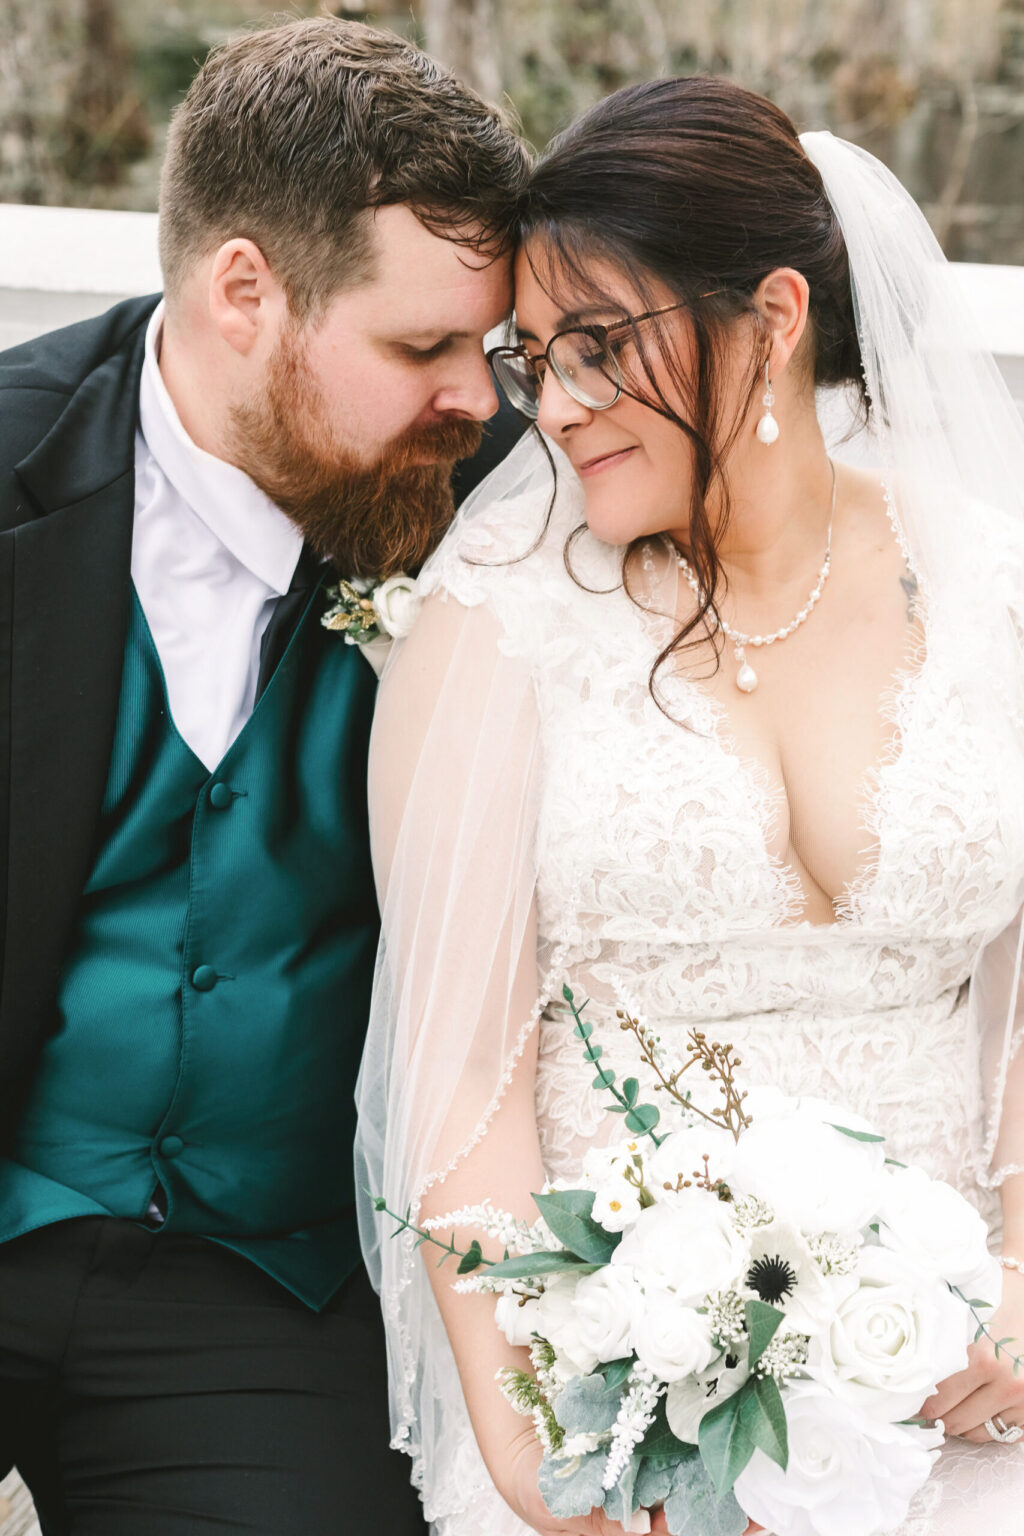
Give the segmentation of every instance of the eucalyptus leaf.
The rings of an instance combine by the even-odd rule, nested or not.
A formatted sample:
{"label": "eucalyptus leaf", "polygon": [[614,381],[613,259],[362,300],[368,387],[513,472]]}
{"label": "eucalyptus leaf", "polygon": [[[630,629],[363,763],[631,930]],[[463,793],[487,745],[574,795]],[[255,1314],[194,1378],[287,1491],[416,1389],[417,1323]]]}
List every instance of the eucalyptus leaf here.
{"label": "eucalyptus leaf", "polygon": [[745,1304],[745,1314],[748,1333],[750,1338],[749,1353],[749,1365],[752,1370],[759,1361],[784,1319],[784,1313],[776,1307],[757,1299],[750,1299]]}
{"label": "eucalyptus leaf", "polygon": [[478,1269],[482,1263],[482,1250],[479,1241],[474,1239],[459,1263],[457,1273],[463,1275]]}
{"label": "eucalyptus leaf", "polygon": [[595,1198],[595,1191],[567,1190],[532,1196],[545,1222],[566,1248],[583,1260],[600,1264],[608,1262],[621,1239],[621,1233],[608,1233],[591,1216]]}
{"label": "eucalyptus leaf", "polygon": [[731,1492],[721,1499],[716,1496],[714,1484],[699,1456],[695,1455],[680,1463],[674,1470],[673,1483],[668,1497],[664,1499],[664,1512],[671,1536],[742,1536],[749,1520]]}
{"label": "eucalyptus leaf", "polygon": [[731,1492],[736,1479],[748,1464],[756,1447],[748,1426],[744,1423],[742,1404],[749,1383],[711,1410],[701,1420],[699,1428],[699,1447],[702,1460],[713,1481],[718,1499],[723,1499]]}
{"label": "eucalyptus leaf", "polygon": [[886,1140],[885,1136],[856,1130],[836,1124],[830,1123],[833,1129],[850,1138],[863,1143],[881,1143]]}
{"label": "eucalyptus leaf", "polygon": [[593,1509],[602,1505],[605,1497],[602,1482],[606,1455],[602,1452],[593,1452],[586,1455],[564,1460],[557,1460],[545,1454],[540,1466],[538,1482],[543,1500],[550,1513],[557,1519],[572,1519],[589,1515]]}
{"label": "eucalyptus leaf", "polygon": [[575,1033],[582,1041],[588,1041],[593,1033],[593,1025],[582,1021],[575,1026]]}
{"label": "eucalyptus leaf", "polygon": [[639,1092],[639,1081],[634,1076],[625,1080],[622,1086],[622,1091],[624,1096],[627,1101],[629,1108],[634,1108],[637,1104]]}
{"label": "eucalyptus leaf", "polygon": [[622,1384],[610,1387],[602,1375],[591,1375],[572,1378],[552,1403],[552,1408],[559,1423],[570,1437],[580,1434],[601,1434],[611,1429],[618,1414],[622,1396]]}
{"label": "eucalyptus leaf", "polygon": [[599,1070],[599,1074],[593,1081],[591,1086],[595,1089],[604,1089],[610,1087],[614,1083],[616,1074],[612,1069],[603,1068]]}
{"label": "eucalyptus leaf", "polygon": [[635,1134],[645,1134],[653,1130],[660,1120],[660,1112],[654,1105],[637,1105],[628,1112],[625,1122],[627,1128]]}
{"label": "eucalyptus leaf", "polygon": [[543,1251],[513,1257],[488,1266],[487,1276],[509,1280],[542,1277],[549,1274],[573,1273],[581,1276],[591,1273],[604,1265],[593,1263],[582,1263],[574,1253],[565,1250],[553,1251]]}

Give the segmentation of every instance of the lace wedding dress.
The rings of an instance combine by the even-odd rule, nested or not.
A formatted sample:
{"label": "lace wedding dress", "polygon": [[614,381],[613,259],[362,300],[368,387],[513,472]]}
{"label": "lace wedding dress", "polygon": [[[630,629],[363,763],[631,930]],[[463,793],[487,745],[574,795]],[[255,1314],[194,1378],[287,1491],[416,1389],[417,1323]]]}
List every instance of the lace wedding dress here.
{"label": "lace wedding dress", "polygon": [[[847,1102],[886,1134],[891,1154],[953,1184],[981,1209],[997,1242],[998,1197],[979,1183],[984,1117],[980,1053],[965,987],[983,945],[1016,919],[1024,870],[1024,787],[1008,769],[1017,759],[999,739],[978,739],[949,681],[956,629],[928,624],[925,658],[880,704],[892,726],[891,749],[863,788],[864,865],[827,926],[803,920],[799,882],[769,851],[776,806],[763,772],[735,752],[720,705],[699,684],[661,668],[662,710],[647,686],[653,660],[671,634],[671,620],[632,601],[620,587],[620,554],[584,532],[572,545],[573,580],[562,559],[566,536],[580,521],[578,500],[563,488],[545,536],[536,541],[544,510],[532,499],[476,514],[454,532],[428,570],[424,588],[490,625],[476,641],[528,676],[536,711],[535,804],[537,942],[541,979],[536,1107],[544,1162],[550,1176],[573,1176],[588,1145],[622,1131],[593,1090],[566,1012],[556,1006],[564,980],[592,1000],[587,1016],[619,1077],[646,1075],[632,1036],[615,1027],[621,997],[667,1040],[697,1024],[738,1048],[744,1081]],[[1012,1536],[1024,1512],[1024,1448],[950,1442],[898,1536]],[[434,1448],[432,1515],[442,1536],[489,1536],[526,1531],[490,1487],[466,1423],[462,1438]],[[1024,597],[1021,550],[1007,528],[1003,547],[993,550],[993,594],[1015,607]]]}

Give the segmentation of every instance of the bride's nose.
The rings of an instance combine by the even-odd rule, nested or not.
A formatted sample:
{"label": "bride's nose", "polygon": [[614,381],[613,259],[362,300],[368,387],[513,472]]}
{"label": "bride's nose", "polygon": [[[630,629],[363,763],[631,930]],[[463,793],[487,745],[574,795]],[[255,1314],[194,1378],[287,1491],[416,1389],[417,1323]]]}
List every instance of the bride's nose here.
{"label": "bride's nose", "polygon": [[591,420],[594,414],[589,408],[573,398],[564,387],[550,366],[545,372],[538,409],[538,425],[544,433],[556,439],[573,427],[585,424]]}

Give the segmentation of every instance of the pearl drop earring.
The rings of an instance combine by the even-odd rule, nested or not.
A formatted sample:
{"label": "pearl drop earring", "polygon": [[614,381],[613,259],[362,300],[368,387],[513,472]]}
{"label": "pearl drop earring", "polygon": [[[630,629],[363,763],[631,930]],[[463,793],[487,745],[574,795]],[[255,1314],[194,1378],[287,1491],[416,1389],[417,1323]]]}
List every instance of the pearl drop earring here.
{"label": "pearl drop earring", "polygon": [[765,413],[760,419],[757,425],[756,434],[759,441],[766,446],[775,442],[779,435],[779,426],[772,413],[775,398],[769,375],[769,365],[766,361],[765,368],[765,392],[762,398],[762,402],[765,408]]}

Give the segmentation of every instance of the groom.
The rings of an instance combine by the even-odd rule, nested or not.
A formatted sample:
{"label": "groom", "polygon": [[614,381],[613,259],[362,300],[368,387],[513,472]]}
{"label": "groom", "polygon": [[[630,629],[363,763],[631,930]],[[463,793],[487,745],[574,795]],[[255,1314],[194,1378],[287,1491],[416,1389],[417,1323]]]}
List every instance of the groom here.
{"label": "groom", "polygon": [[382,576],[422,561],[452,516],[451,469],[480,444],[480,422],[497,410],[480,343],[510,307],[509,240],[526,165],[522,146],[498,115],[404,41],[327,17],[251,33],[210,56],[174,120],[162,185],[160,237],[166,297],[132,302],[0,356],[0,938],[0,1476],[16,1464],[33,1492],[45,1536],[189,1536],[204,1531],[310,1536],[423,1530],[403,1459],[387,1448],[386,1372],[378,1308],[358,1259],[351,1166],[352,1095],[372,980],[377,923],[368,852],[364,779],[375,678],[365,658],[320,624],[331,574]]}

